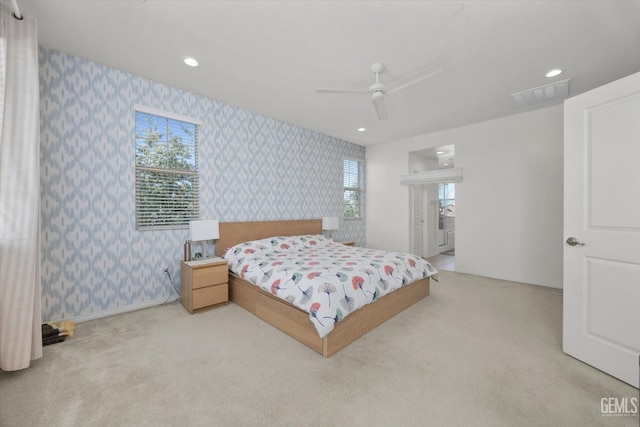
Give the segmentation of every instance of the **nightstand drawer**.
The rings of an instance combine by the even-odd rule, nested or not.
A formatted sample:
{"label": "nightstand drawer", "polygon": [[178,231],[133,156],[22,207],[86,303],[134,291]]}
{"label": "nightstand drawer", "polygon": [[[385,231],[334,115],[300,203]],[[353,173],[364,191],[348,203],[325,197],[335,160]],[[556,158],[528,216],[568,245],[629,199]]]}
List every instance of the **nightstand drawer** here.
{"label": "nightstand drawer", "polygon": [[198,268],[193,270],[193,290],[207,286],[223,283],[227,283],[228,279],[228,273],[227,264],[221,266]]}
{"label": "nightstand drawer", "polygon": [[223,284],[197,289],[193,291],[193,310],[218,304],[228,302],[228,287],[226,283]]}
{"label": "nightstand drawer", "polygon": [[228,269],[227,262],[221,258],[216,258],[211,260],[181,262],[181,295],[180,299],[181,303],[190,314],[197,310],[226,304],[228,301]]}

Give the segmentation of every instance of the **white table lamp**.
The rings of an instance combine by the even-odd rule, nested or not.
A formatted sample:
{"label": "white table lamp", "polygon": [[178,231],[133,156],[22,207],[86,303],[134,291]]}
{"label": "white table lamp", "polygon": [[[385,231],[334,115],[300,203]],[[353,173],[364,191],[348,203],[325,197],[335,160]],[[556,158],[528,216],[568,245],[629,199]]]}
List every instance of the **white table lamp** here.
{"label": "white table lamp", "polygon": [[219,224],[218,220],[198,220],[194,221],[190,221],[189,225],[190,233],[190,240],[193,242],[203,242],[203,257],[206,257],[205,251],[206,245],[206,241],[215,240],[219,238]]}
{"label": "white table lamp", "polygon": [[339,229],[339,218],[337,217],[323,217],[322,222],[322,230],[324,231],[328,231],[330,239],[331,237],[332,239],[332,232]]}

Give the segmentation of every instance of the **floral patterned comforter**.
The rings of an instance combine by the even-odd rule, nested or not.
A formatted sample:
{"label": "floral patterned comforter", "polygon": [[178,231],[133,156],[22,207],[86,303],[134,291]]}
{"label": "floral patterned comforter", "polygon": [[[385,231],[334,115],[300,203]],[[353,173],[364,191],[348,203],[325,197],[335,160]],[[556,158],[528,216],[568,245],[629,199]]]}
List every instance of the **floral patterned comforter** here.
{"label": "floral patterned comforter", "polygon": [[433,276],[437,281],[437,270],[423,258],[408,254],[347,246],[320,235],[276,237],[242,243],[227,250],[224,257],[228,262],[230,270],[246,280],[309,313],[310,318],[321,338],[328,334],[338,322],[350,313],[405,285],[425,277]]}

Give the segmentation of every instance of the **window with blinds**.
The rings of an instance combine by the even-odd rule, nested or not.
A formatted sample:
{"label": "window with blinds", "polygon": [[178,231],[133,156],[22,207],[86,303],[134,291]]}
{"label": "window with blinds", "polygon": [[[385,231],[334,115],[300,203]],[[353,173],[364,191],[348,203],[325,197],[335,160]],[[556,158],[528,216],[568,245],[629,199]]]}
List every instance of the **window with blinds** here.
{"label": "window with blinds", "polygon": [[356,160],[344,159],[343,164],[344,199],[343,210],[344,218],[361,218],[361,202],[362,182],[360,170],[361,170],[361,162]]}
{"label": "window with blinds", "polygon": [[182,228],[188,225],[190,220],[199,219],[198,139],[199,122],[198,121],[148,109],[135,107],[135,142],[136,154],[135,158],[136,214],[136,229],[143,230],[169,228]]}

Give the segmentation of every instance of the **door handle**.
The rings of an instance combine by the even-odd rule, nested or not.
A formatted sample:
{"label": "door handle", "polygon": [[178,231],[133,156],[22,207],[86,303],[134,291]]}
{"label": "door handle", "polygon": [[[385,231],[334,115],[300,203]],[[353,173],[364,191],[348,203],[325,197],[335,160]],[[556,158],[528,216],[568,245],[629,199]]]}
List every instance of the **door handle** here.
{"label": "door handle", "polygon": [[574,237],[569,237],[566,241],[566,243],[570,246],[583,246],[586,244],[584,243],[579,241]]}

